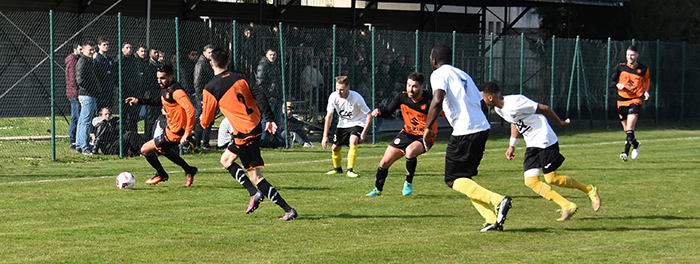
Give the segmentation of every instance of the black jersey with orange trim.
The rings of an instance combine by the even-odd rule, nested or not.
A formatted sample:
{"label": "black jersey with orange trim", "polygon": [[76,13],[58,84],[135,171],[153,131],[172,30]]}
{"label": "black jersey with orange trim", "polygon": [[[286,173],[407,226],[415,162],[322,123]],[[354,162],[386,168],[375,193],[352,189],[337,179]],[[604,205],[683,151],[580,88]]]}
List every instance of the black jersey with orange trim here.
{"label": "black jersey with orange trim", "polygon": [[214,120],[216,107],[218,107],[231,124],[234,136],[241,139],[258,136],[263,132],[260,125],[261,119],[261,110],[265,115],[268,120],[274,120],[274,114],[270,108],[268,100],[263,91],[253,82],[247,79],[246,75],[242,72],[226,71],[217,75],[205,85],[203,95],[201,125],[204,128]]}
{"label": "black jersey with orange trim", "polygon": [[[426,124],[428,111],[432,98],[432,94],[428,92],[424,91],[422,97],[416,101],[409,97],[407,92],[405,91],[396,95],[386,107],[379,107],[381,113],[378,117],[386,118],[390,117],[393,112],[400,108],[403,118],[405,124],[403,129],[406,133],[414,135],[422,136]],[[432,127],[437,134],[437,122],[435,122]]]}
{"label": "black jersey with orange trim", "polygon": [[[638,64],[632,68],[629,64],[623,62],[616,66],[611,77],[610,85],[612,89],[616,90],[618,94],[618,101],[624,105],[635,104],[641,104],[644,93],[648,91],[650,86],[650,75],[649,70],[644,64]],[[618,83],[624,84],[625,88],[621,90],[616,89]]]}
{"label": "black jersey with orange trim", "polygon": [[177,141],[184,135],[191,135],[196,121],[196,111],[187,94],[181,84],[175,81],[173,81],[169,88],[161,90],[161,94],[159,98],[139,99],[140,104],[156,106],[161,106],[165,110],[167,121],[167,125],[165,131],[169,139]]}

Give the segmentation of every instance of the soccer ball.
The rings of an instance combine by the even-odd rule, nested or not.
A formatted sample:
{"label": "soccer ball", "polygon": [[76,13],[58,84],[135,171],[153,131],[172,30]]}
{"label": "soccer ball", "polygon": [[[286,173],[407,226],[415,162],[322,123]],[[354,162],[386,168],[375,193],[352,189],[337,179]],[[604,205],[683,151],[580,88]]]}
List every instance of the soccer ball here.
{"label": "soccer ball", "polygon": [[136,181],[134,176],[131,173],[127,172],[122,172],[117,176],[116,180],[116,184],[118,188],[123,189],[132,189],[134,186]]}

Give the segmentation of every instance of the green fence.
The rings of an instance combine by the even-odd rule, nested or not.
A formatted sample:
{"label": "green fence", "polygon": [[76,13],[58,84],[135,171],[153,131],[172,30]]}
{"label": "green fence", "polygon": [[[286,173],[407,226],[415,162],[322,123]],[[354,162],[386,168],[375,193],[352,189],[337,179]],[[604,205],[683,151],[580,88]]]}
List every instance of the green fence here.
{"label": "green fence", "polygon": [[[651,99],[643,104],[641,119],[655,122],[700,120],[700,111],[691,106],[699,98],[700,70],[694,62],[700,57],[700,45],[651,41],[611,41],[568,39],[537,40],[520,36],[491,36],[449,33],[388,31],[384,30],[352,30],[337,28],[300,28],[283,25],[256,25],[229,20],[181,21],[176,19],[147,21],[143,18],[84,14],[33,12],[0,12],[0,158],[59,159],[76,153],[68,149],[71,106],[66,94],[65,59],[72,51],[72,45],[101,37],[110,40],[107,56],[114,60],[113,68],[95,68],[100,80],[102,105],[108,106],[121,117],[136,116],[138,130],[146,137],[152,136],[154,120],[160,112],[156,109],[126,106],[120,103],[127,96],[151,96],[159,91],[148,53],[143,59],[134,56],[140,45],[160,55],[153,60],[169,60],[177,65],[177,78],[196,102],[194,67],[206,44],[231,50],[231,69],[247,72],[252,81],[263,81],[274,103],[276,113],[282,114],[281,107],[286,100],[294,105],[296,114],[312,127],[321,127],[328,96],[335,89],[332,76],[345,75],[350,76],[353,89],[362,94],[370,107],[378,107],[404,88],[406,75],[415,70],[430,75],[429,52],[435,44],[453,46],[454,64],[471,74],[477,84],[490,80],[496,81],[506,94],[521,93],[537,101],[548,104],[559,114],[579,121],[578,128],[619,126],[615,109],[616,93],[608,87],[610,69],[623,60],[626,47],[633,43],[639,47],[640,62],[647,65],[651,72]],[[265,73],[259,70],[268,49],[275,50],[277,57]],[[132,45],[134,54],[125,57],[121,48],[127,43]]]}

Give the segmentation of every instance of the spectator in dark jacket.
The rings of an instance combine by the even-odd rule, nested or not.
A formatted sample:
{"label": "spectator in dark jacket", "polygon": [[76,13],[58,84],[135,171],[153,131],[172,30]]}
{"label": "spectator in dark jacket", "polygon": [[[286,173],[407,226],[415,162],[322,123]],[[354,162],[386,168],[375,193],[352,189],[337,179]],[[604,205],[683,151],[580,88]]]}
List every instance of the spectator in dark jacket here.
{"label": "spectator in dark jacket", "polygon": [[[203,49],[202,53],[199,57],[194,67],[194,79],[193,77],[195,92],[195,101],[192,102],[197,112],[197,116],[198,118],[201,114],[202,92],[205,86],[214,76],[213,70],[210,64],[212,51],[215,48],[211,45],[206,45]],[[200,147],[205,150],[210,150],[210,135],[213,122],[208,125],[207,129],[202,129],[201,126],[195,126],[194,137],[194,143],[196,147]],[[195,122],[199,123],[199,119]]]}
{"label": "spectator in dark jacket", "polygon": [[76,133],[77,125],[80,113],[80,103],[78,99],[76,76],[76,65],[82,53],[82,46],[79,44],[73,44],[73,52],[65,58],[65,67],[66,95],[70,102],[71,106],[71,118],[69,124],[69,149],[76,149]]}
{"label": "spectator in dark jacket", "polygon": [[276,59],[277,55],[275,50],[269,49],[266,52],[265,56],[261,58],[258,64],[256,74],[256,84],[262,88],[268,98],[273,101],[281,98],[281,91],[279,91],[281,88],[281,77],[280,68],[278,64],[276,64]]}
{"label": "spectator in dark jacket", "polygon": [[95,71],[92,58],[95,52],[94,48],[95,44],[91,41],[87,41],[83,45],[82,55],[76,65],[76,82],[78,86],[78,97],[81,105],[81,109],[76,132],[76,151],[86,155],[92,155],[88,141],[89,135],[92,131],[91,121],[96,111],[96,97],[101,89],[99,81]]}
{"label": "spectator in dark jacket", "polygon": [[109,48],[109,42],[107,38],[101,37],[97,39],[98,50],[94,62],[98,79],[102,90],[96,95],[97,99],[97,108],[107,107],[111,107],[114,97],[118,79],[118,67],[116,61],[107,55]]}
{"label": "spectator in dark jacket", "polygon": [[[100,150],[104,155],[118,155],[120,151],[119,146],[119,128],[120,122],[119,118],[113,118],[109,108],[101,108],[99,115],[92,120],[92,124],[95,128],[95,134],[94,147],[92,150],[92,154],[98,154]],[[139,155],[140,147],[144,142],[138,134],[134,131],[126,131],[123,138],[125,155],[128,156],[134,156]]]}
{"label": "spectator in dark jacket", "polygon": [[[123,66],[122,71],[122,98],[142,96],[143,87],[140,84],[140,78],[139,61],[133,54],[132,44],[125,42],[121,49],[122,55],[121,53],[122,58],[121,62]],[[139,107],[130,105],[125,103],[121,100],[123,114],[120,114],[124,124],[124,131],[137,131],[137,123],[139,119]]]}

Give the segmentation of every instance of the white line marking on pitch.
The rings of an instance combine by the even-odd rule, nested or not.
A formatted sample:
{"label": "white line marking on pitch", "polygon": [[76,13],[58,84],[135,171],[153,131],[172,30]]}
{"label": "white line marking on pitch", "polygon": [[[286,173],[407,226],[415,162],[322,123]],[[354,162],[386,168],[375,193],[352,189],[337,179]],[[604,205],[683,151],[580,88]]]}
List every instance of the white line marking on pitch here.
{"label": "white line marking on pitch", "polygon": [[[26,181],[14,182],[0,183],[0,185],[29,184],[34,183],[47,183],[65,181],[98,179],[111,178],[115,176],[98,176],[100,177],[78,178],[52,179],[48,180]],[[621,144],[625,142],[623,141],[615,141],[611,142],[604,142],[580,144],[574,144],[560,145],[560,147],[576,147],[580,146],[603,145]],[[332,159],[324,159],[320,160],[302,161],[294,162],[276,163],[266,164],[266,166],[278,166],[292,164],[302,164],[324,162],[328,162]],[[695,140],[700,139],[700,137],[685,137],[681,138],[673,138],[659,139],[643,140],[639,142],[655,142],[689,140]],[[444,155],[446,152],[429,152],[422,155]],[[358,159],[373,159],[380,158],[383,156],[367,156],[363,157],[358,157]],[[496,148],[492,149],[487,149],[488,152],[495,151],[503,151],[507,148]],[[182,171],[171,171],[167,173],[177,173]],[[214,169],[221,170],[224,168],[220,167]],[[205,171],[210,169],[200,169],[200,171]]]}

